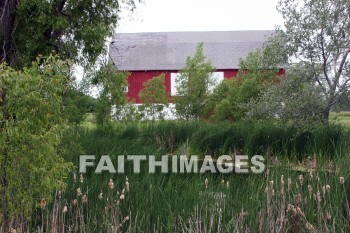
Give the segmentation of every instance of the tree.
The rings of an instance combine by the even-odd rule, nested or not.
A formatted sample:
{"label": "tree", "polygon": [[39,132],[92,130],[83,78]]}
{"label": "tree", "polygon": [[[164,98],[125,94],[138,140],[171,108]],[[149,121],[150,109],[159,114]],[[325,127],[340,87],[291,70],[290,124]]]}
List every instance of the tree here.
{"label": "tree", "polygon": [[41,198],[50,199],[53,190],[62,190],[64,186],[64,179],[71,166],[62,159],[57,152],[63,148],[59,148],[64,121],[61,116],[62,110],[62,95],[67,87],[69,79],[69,64],[60,60],[56,57],[50,56],[46,58],[41,58],[34,62],[31,66],[20,71],[16,71],[4,64],[0,64],[0,85],[2,90],[7,89],[1,92],[0,115],[0,150],[1,208],[3,232],[7,232],[7,220],[20,216],[29,217],[33,206],[38,205]]}
{"label": "tree", "polygon": [[185,67],[180,71],[180,76],[175,80],[178,84],[177,88],[177,96],[174,97],[174,101],[176,104],[176,113],[179,117],[187,120],[192,119],[198,120],[202,115],[202,110],[207,100],[209,93],[209,88],[213,85],[214,81],[211,76],[214,69],[210,61],[208,61],[203,52],[203,43],[198,44],[196,52],[193,57],[188,57],[186,63]]}
{"label": "tree", "polygon": [[89,74],[92,82],[92,84],[99,86],[101,89],[96,111],[97,125],[103,125],[111,120],[112,108],[114,106],[119,107],[125,105],[127,101],[127,97],[125,91],[128,84],[127,81],[128,73],[124,72],[117,71],[112,63],[107,63],[101,67],[97,72]]}
{"label": "tree", "polygon": [[285,31],[279,30],[283,36],[288,50],[294,61],[296,60],[312,72],[313,80],[319,85],[326,100],[322,116],[323,122],[328,122],[330,110],[341,98],[345,94],[349,87],[350,77],[350,65],[349,61],[350,45],[350,1],[346,0],[303,0],[301,5],[298,0],[280,0],[278,9],[285,20]]}
{"label": "tree", "polygon": [[160,75],[155,77],[151,79],[144,83],[144,87],[139,94],[140,99],[144,104],[144,110],[146,117],[147,118],[151,117],[152,120],[155,120],[156,118],[160,119],[164,119],[164,115],[163,112],[164,106],[168,106],[168,98],[169,98],[165,88],[165,76],[166,75],[162,74]]}
{"label": "tree", "polygon": [[135,7],[135,0],[103,0],[99,1],[91,0],[54,0],[50,1],[42,0],[0,0],[0,13],[1,17],[0,24],[0,61],[5,61],[12,66],[20,68],[30,64],[40,54],[45,56],[50,54],[53,51],[58,54],[63,58],[68,58],[76,62],[76,61],[93,63],[96,59],[103,51],[106,37],[110,37],[117,22],[122,3],[132,11]]}
{"label": "tree", "polygon": [[245,104],[257,98],[265,87],[268,87],[274,83],[280,83],[281,78],[278,74],[280,65],[285,63],[286,57],[283,46],[278,37],[271,37],[266,44],[262,48],[248,54],[246,58],[240,60],[239,66],[240,68],[239,72],[236,77],[226,80],[217,86],[213,93],[209,97],[209,99],[204,109],[207,117],[208,118],[215,121],[236,121],[245,117],[247,110]]}
{"label": "tree", "polygon": [[303,67],[293,67],[287,71],[285,78],[280,83],[276,83],[263,88],[260,94],[257,98],[253,99],[241,106],[246,109],[246,118],[251,119],[278,119],[286,123],[290,123],[296,126],[303,126],[321,122],[322,116],[322,111],[325,105],[325,101],[319,86],[316,85],[308,74],[308,70]]}
{"label": "tree", "polygon": [[82,92],[76,89],[73,85],[69,85],[65,93],[63,94],[62,99],[64,108],[63,109],[63,113],[62,111],[63,116],[67,121],[69,123],[77,125],[83,121],[85,114],[94,112],[96,111],[97,103],[97,99],[85,94]]}

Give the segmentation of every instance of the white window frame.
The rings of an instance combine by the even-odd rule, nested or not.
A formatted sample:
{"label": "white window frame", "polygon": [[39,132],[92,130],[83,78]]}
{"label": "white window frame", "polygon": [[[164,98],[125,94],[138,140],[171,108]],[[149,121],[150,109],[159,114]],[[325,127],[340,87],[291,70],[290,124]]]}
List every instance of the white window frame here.
{"label": "white window frame", "polygon": [[[224,79],[224,72],[212,72],[210,78],[213,82],[213,85],[209,87],[209,93],[212,93],[216,86],[220,84]],[[178,84],[176,81],[181,74],[179,73],[172,73],[170,74],[171,84],[170,82],[171,88],[171,96],[176,96],[177,94],[177,90]]]}

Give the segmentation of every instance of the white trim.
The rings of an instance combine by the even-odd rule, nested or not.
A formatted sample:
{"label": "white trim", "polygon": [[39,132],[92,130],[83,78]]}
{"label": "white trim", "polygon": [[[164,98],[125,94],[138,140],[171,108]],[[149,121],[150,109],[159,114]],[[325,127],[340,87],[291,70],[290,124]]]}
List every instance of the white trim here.
{"label": "white trim", "polygon": [[177,94],[178,83],[177,80],[180,76],[180,73],[172,73],[170,74],[171,82],[171,96],[176,96]]}

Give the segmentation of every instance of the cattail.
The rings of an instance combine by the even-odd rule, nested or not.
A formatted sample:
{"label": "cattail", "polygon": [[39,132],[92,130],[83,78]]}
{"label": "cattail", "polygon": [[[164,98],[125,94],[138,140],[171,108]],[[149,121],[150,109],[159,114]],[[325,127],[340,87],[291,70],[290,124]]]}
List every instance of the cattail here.
{"label": "cattail", "polygon": [[63,213],[66,213],[67,211],[67,206],[65,205],[63,209]]}
{"label": "cattail", "polygon": [[344,177],[340,177],[340,184],[344,184],[345,182],[345,181]]}
{"label": "cattail", "polygon": [[205,187],[207,190],[208,186],[208,179],[206,177],[205,182]]}
{"label": "cattail", "polygon": [[84,182],[84,178],[82,174],[80,174],[80,183],[83,183]]}
{"label": "cattail", "polygon": [[269,190],[267,186],[264,191],[267,195]]}
{"label": "cattail", "polygon": [[284,177],[282,174],[281,179],[281,187],[280,192],[283,196],[284,194]]}
{"label": "cattail", "polygon": [[43,199],[45,198],[41,199],[40,206],[41,204],[41,209],[44,210],[45,210],[46,206],[47,203],[45,199]]}
{"label": "cattail", "polygon": [[331,218],[332,218],[330,213],[328,211],[326,215],[327,216],[327,220],[331,220]]}
{"label": "cattail", "polygon": [[311,185],[308,185],[308,189],[310,197],[312,196],[312,193],[313,189]]}
{"label": "cattail", "polygon": [[77,190],[77,196],[81,196],[82,194],[81,189],[79,187]]}
{"label": "cattail", "polygon": [[317,192],[316,199],[318,202],[321,202],[321,197],[320,192]]}
{"label": "cattail", "polygon": [[300,185],[303,185],[304,178],[303,174],[300,174],[299,177]]}
{"label": "cattail", "polygon": [[292,184],[291,178],[288,178],[288,184],[287,182],[288,188],[288,193],[290,191],[291,187],[291,182]]}
{"label": "cattail", "polygon": [[128,193],[130,191],[129,182],[127,180],[125,184],[126,190]]}
{"label": "cattail", "polygon": [[308,222],[305,224],[305,227],[308,233],[309,232],[315,232],[316,231],[313,225]]}
{"label": "cattail", "polygon": [[119,199],[122,200],[126,199],[125,198],[124,194],[121,194]]}
{"label": "cattail", "polygon": [[296,207],[296,210],[299,215],[303,216],[303,214],[300,208],[301,207]]}
{"label": "cattail", "polygon": [[85,194],[82,198],[82,203],[86,204],[88,200],[86,195]]}
{"label": "cattail", "polygon": [[102,200],[103,198],[103,193],[101,192],[98,197],[98,199]]}
{"label": "cattail", "polygon": [[313,175],[313,171],[311,170],[310,169],[309,174],[310,180],[313,180],[314,176]]}
{"label": "cattail", "polygon": [[112,190],[114,189],[114,183],[112,179],[110,179],[108,184],[111,191]]}
{"label": "cattail", "polygon": [[76,173],[74,173],[73,178],[74,183],[76,183],[77,179]]}

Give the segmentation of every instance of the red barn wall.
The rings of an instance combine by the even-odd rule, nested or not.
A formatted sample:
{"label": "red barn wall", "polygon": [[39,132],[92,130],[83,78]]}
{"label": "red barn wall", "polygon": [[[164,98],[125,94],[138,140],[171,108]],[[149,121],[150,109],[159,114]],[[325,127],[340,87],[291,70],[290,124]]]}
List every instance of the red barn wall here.
{"label": "red barn wall", "polygon": [[[143,83],[153,78],[154,77],[161,75],[163,72],[165,75],[165,82],[166,90],[170,97],[171,89],[171,73],[176,73],[180,71],[174,70],[166,70],[168,71],[160,70],[154,70],[152,71],[128,71],[132,74],[128,77],[128,91],[127,95],[130,102],[141,103],[140,99],[139,98],[139,93],[143,88]],[[224,77],[225,79],[232,78],[236,76],[238,72],[238,69],[229,69],[231,70],[224,69],[218,70],[215,71],[218,72],[224,72]],[[286,72],[284,71],[286,70],[282,69],[278,72],[278,75],[282,75]]]}
{"label": "red barn wall", "polygon": [[139,98],[139,93],[143,88],[143,83],[144,83],[152,78],[161,75],[163,72],[165,75],[165,84],[167,93],[171,93],[170,80],[170,74],[178,71],[163,71],[159,70],[157,71],[128,71],[132,74],[128,77],[128,82],[129,86],[128,87],[128,91],[127,95],[130,102],[141,103],[140,99]]}

